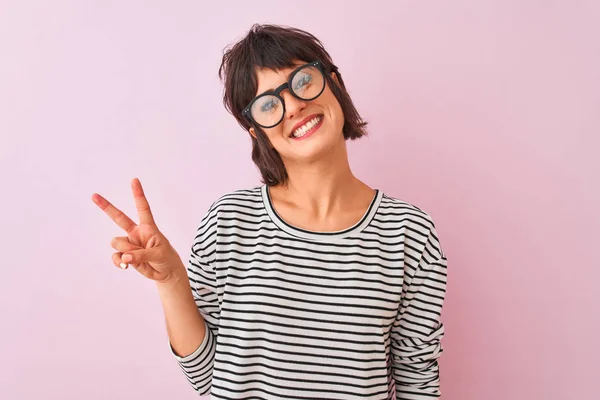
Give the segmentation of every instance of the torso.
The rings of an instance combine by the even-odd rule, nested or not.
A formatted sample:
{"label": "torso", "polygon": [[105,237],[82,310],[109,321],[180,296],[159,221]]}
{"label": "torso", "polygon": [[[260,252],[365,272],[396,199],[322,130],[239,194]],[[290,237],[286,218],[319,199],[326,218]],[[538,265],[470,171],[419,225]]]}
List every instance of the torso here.
{"label": "torso", "polygon": [[[432,323],[440,313],[445,287],[445,263],[432,219],[423,211],[407,202],[389,197],[378,191],[362,221],[346,230],[365,209],[370,193],[357,187],[344,205],[343,218],[335,216],[336,223],[317,226],[285,213],[296,226],[291,226],[274,212],[266,186],[226,194],[214,202],[198,229],[190,255],[189,266],[195,295],[208,327],[210,343],[200,354],[216,354],[211,357],[197,355],[182,364],[186,373],[195,377],[193,385],[220,398],[239,398],[240,393],[260,392],[263,398],[302,398],[314,398],[316,393],[326,393],[329,398],[384,400],[392,398],[395,382],[392,377],[405,371],[404,364],[414,360],[400,358],[405,354],[418,354],[428,360],[440,355],[438,343],[443,327]],[[443,260],[429,266],[426,273],[433,278],[424,284],[423,279],[411,280],[423,265],[421,261]],[[416,338],[431,338],[426,348],[412,340],[400,340],[407,332]],[[417,385],[432,376],[430,370],[414,375]],[[298,229],[301,225],[313,229],[344,230],[340,232],[320,232]],[[253,375],[265,377],[248,381],[234,377]],[[438,366],[431,363],[434,374]],[[237,374],[230,372],[233,364]],[[279,210],[286,211],[279,202]],[[204,379],[212,373],[212,380]]]}

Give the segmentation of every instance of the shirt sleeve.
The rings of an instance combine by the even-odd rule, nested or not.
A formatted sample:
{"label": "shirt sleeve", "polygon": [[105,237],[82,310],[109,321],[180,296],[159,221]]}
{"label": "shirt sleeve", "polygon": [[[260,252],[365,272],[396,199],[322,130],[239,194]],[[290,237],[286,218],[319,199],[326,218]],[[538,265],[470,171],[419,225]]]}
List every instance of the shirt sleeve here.
{"label": "shirt sleeve", "polygon": [[212,384],[212,378],[220,314],[220,307],[218,298],[215,268],[216,250],[216,214],[212,205],[197,230],[188,260],[187,272],[194,299],[199,311],[202,315],[208,328],[203,341],[193,353],[182,357],[176,353],[169,342],[171,351],[189,382],[200,396],[209,394]]}
{"label": "shirt sleeve", "polygon": [[423,400],[437,399],[441,396],[438,360],[443,350],[441,340],[444,334],[444,326],[440,318],[446,290],[447,270],[447,259],[441,248],[433,223],[422,251],[411,252],[420,256],[415,259],[406,255],[409,249],[405,250],[405,271],[401,304],[391,332],[392,373],[396,384],[396,399]]}

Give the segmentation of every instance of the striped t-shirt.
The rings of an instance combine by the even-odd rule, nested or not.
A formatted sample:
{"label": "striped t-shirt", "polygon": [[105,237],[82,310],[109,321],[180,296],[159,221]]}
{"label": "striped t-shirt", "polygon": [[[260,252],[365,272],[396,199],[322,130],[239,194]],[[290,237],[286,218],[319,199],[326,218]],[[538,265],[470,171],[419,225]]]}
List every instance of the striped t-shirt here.
{"label": "striped t-shirt", "polygon": [[188,262],[188,274],[196,304],[208,327],[204,340],[193,354],[181,357],[171,350],[193,388],[201,395],[211,393],[212,399],[434,399],[440,396],[438,359],[442,351],[441,341],[444,331],[440,316],[445,295],[447,259],[440,245],[432,218],[424,211],[409,203],[386,195],[378,189],[362,219],[349,229],[333,232],[308,231],[288,224],[274,210],[267,185],[263,185],[247,190],[238,190],[224,195],[213,203],[199,225]]}

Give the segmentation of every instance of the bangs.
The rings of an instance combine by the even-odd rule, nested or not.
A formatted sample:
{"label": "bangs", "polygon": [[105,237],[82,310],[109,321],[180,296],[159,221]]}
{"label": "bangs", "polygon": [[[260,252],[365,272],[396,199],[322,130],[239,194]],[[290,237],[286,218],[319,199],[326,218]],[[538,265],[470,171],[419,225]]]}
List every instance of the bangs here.
{"label": "bangs", "polygon": [[313,62],[320,56],[319,52],[314,49],[307,48],[304,43],[299,43],[293,40],[284,42],[277,36],[265,34],[264,32],[258,32],[249,36],[246,50],[249,55],[249,64],[244,67],[250,71],[256,68],[262,68],[274,70],[278,70],[295,66],[295,61]]}

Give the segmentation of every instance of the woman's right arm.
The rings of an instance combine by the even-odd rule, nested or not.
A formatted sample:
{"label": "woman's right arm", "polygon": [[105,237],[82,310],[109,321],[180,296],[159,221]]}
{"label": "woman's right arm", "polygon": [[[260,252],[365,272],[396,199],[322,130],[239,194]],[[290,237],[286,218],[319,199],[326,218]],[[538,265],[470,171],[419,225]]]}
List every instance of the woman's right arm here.
{"label": "woman's right arm", "polygon": [[160,231],[154,219],[139,179],[135,178],[130,182],[140,222],[136,223],[102,196],[96,193],[92,195],[93,202],[105,212],[128,235],[112,238],[111,245],[117,252],[113,253],[112,258],[114,266],[125,269],[132,265],[138,273],[156,282],[164,311],[171,350],[194,389],[201,395],[208,394],[211,388],[213,368],[220,313],[215,272],[216,236],[216,214],[211,206],[201,223],[194,241],[187,267],[165,236]]}
{"label": "woman's right arm", "polygon": [[184,358],[190,355],[200,347],[204,340],[206,332],[206,324],[194,300],[191,288],[185,268],[182,261],[180,267],[176,268],[179,272],[174,275],[171,281],[163,282],[157,282],[157,287],[162,304],[164,313],[169,341],[174,354],[180,358]]}
{"label": "woman's right arm", "polygon": [[216,351],[216,339],[218,334],[220,318],[220,308],[217,290],[216,265],[217,211],[211,206],[199,225],[191,248],[186,267],[181,264],[177,267],[173,280],[157,283],[165,314],[171,350],[189,382],[199,395],[205,395],[211,393],[213,368]]}

